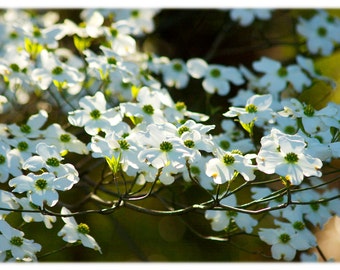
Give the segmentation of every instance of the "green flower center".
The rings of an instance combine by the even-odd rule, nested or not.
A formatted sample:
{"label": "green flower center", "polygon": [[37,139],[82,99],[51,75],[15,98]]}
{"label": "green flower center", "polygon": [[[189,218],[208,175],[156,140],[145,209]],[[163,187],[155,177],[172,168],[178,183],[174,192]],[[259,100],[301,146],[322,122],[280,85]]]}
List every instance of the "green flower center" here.
{"label": "green flower center", "polygon": [[288,243],[291,239],[290,235],[289,235],[285,233],[284,233],[280,235],[279,238],[282,244],[283,243]]}
{"label": "green flower center", "polygon": [[176,72],[180,72],[184,69],[183,68],[182,64],[178,63],[174,63],[172,66],[173,70],[175,70]]}
{"label": "green flower center", "polygon": [[318,211],[320,206],[318,205],[320,204],[313,202],[315,203],[311,203],[310,206],[313,211]]}
{"label": "green flower center", "polygon": [[296,154],[292,152],[290,153],[288,153],[284,158],[288,163],[292,163],[293,164],[297,162],[298,162],[299,158],[298,158],[297,154]]}
{"label": "green flower center", "polygon": [[123,89],[126,90],[131,88],[131,83],[129,82],[123,82],[122,80],[121,84],[120,84]]}
{"label": "green flower center", "polygon": [[6,159],[4,155],[0,155],[0,164],[4,164],[6,161]]}
{"label": "green flower center", "polygon": [[36,179],[35,186],[38,190],[43,190],[45,189],[47,185],[47,181],[45,179],[41,178],[37,180]]}
{"label": "green flower center", "polygon": [[219,69],[215,68],[210,71],[210,76],[214,78],[219,78],[221,75],[221,71]]}
{"label": "green flower center", "polygon": [[184,143],[185,146],[189,148],[193,148],[195,145],[194,141],[190,140],[185,140]]}
{"label": "green flower center", "polygon": [[34,27],[33,34],[33,36],[37,38],[41,37],[41,32],[39,28],[38,27]]}
{"label": "green flower center", "polygon": [[110,57],[107,59],[107,63],[112,65],[116,65],[117,63],[117,59],[114,57]]}
{"label": "green flower center", "polygon": [[48,158],[46,162],[47,165],[54,167],[58,167],[60,164],[59,160],[57,158],[53,157],[52,158]]}
{"label": "green flower center", "polygon": [[56,67],[52,70],[52,74],[55,75],[59,75],[63,73],[63,68],[62,68],[58,66]]}
{"label": "green flower center", "polygon": [[223,150],[228,150],[230,147],[230,142],[229,142],[226,140],[222,140],[222,142],[221,140],[219,144],[220,146]]}
{"label": "green flower center", "polygon": [[223,163],[228,166],[229,165],[233,164],[235,161],[235,159],[232,155],[226,154],[223,156]]}
{"label": "green flower center", "polygon": [[10,65],[10,68],[15,72],[19,72],[20,70],[19,66],[17,64],[13,63]]}
{"label": "green flower center", "polygon": [[152,115],[154,113],[154,109],[152,105],[144,105],[142,109],[143,111],[144,112],[149,115]]}
{"label": "green flower center", "polygon": [[170,152],[173,148],[173,146],[170,142],[164,141],[160,144],[160,150],[164,152]]}
{"label": "green flower center", "polygon": [[252,104],[250,104],[245,107],[246,112],[251,113],[256,113],[258,109],[256,105]]}
{"label": "green flower center", "polygon": [[227,216],[230,217],[235,217],[239,214],[235,211],[227,211]]}
{"label": "green flower center", "polygon": [[187,126],[183,126],[178,129],[178,133],[180,136],[185,132],[190,131],[190,130]]}
{"label": "green flower center", "polygon": [[24,124],[20,126],[20,131],[23,133],[27,134],[31,133],[31,127],[29,125],[25,124]]}
{"label": "green flower center", "polygon": [[181,111],[186,109],[186,106],[184,102],[177,102],[175,105],[175,107],[177,111]]}
{"label": "green flower center", "polygon": [[18,38],[18,33],[14,31],[10,33],[9,36],[11,39],[15,39]]}
{"label": "green flower center", "polygon": [[118,140],[118,144],[119,144],[121,149],[124,150],[128,150],[130,146],[130,144],[125,140]]}
{"label": "green flower center", "polygon": [[61,142],[62,142],[66,143],[71,141],[71,136],[68,134],[64,134],[60,135],[60,138],[59,138]]}
{"label": "green flower center", "polygon": [[80,223],[77,228],[77,231],[82,234],[89,234],[90,232],[89,226],[88,225],[84,223]]}
{"label": "green flower center", "polygon": [[295,229],[300,231],[305,229],[305,225],[304,223],[300,221],[297,221],[293,223],[294,230]]}
{"label": "green flower center", "polygon": [[115,37],[119,34],[118,33],[117,29],[113,28],[112,29],[111,27],[110,32],[113,37]]}
{"label": "green flower center", "polygon": [[312,117],[314,115],[315,111],[316,110],[312,107],[313,106],[309,104],[305,106],[304,110],[304,114],[309,117]]}
{"label": "green flower center", "polygon": [[15,246],[18,246],[19,247],[23,245],[23,239],[21,237],[15,236],[11,238],[10,243],[11,244]]}
{"label": "green flower center", "polygon": [[286,68],[285,67],[281,67],[277,72],[277,74],[279,77],[283,77],[287,76],[288,73]]}
{"label": "green flower center", "polygon": [[323,27],[319,27],[317,30],[317,34],[321,37],[323,37],[327,35],[327,29]]}
{"label": "green flower center", "polygon": [[19,142],[17,146],[18,150],[22,152],[27,150],[29,147],[28,143],[24,141],[20,141],[22,142]]}
{"label": "green flower center", "polygon": [[140,13],[139,12],[138,10],[135,10],[131,11],[131,16],[135,18],[138,18]]}
{"label": "green flower center", "polygon": [[101,115],[100,111],[96,109],[92,111],[91,110],[90,116],[94,119],[99,119]]}
{"label": "green flower center", "polygon": [[288,134],[292,135],[295,134],[296,130],[296,128],[292,126],[287,126],[284,128],[284,132],[287,134]]}
{"label": "green flower center", "polygon": [[196,166],[191,166],[190,169],[191,172],[196,175],[199,175],[201,172],[200,168]]}

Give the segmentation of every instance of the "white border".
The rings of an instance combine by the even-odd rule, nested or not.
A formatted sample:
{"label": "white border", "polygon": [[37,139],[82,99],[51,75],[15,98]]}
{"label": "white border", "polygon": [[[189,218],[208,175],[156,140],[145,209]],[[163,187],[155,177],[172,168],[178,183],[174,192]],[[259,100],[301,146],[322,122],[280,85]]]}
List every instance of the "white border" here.
{"label": "white border", "polygon": [[328,8],[340,8],[340,3],[337,1],[329,0],[288,1],[290,0],[282,1],[254,0],[195,0],[197,1],[189,0],[166,0],[168,1],[160,0],[157,1],[153,0],[78,0],[59,0],[55,1],[47,0],[0,0],[0,9],[9,8],[106,8],[110,7],[121,8],[222,8],[242,8],[246,7],[251,8]]}

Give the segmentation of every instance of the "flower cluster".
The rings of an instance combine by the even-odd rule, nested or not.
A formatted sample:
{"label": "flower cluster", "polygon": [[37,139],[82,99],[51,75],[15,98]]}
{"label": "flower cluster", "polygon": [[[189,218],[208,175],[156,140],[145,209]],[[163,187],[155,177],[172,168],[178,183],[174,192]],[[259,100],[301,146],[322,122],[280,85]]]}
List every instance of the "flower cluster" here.
{"label": "flower cluster", "polygon": [[[65,225],[56,234],[71,246],[80,244],[101,253],[101,248],[90,234],[89,226],[84,222],[78,223],[74,216],[84,213],[110,214],[120,207],[128,207],[151,213],[163,214],[202,210],[214,233],[225,232],[226,239],[240,233],[255,234],[271,247],[272,257],[277,260],[294,260],[297,251],[307,250],[318,245],[309,225],[322,227],[333,215],[340,215],[336,202],[339,198],[339,191],[322,180],[322,168],[340,156],[340,105],[330,101],[321,109],[298,98],[318,80],[334,86],[333,80],[317,72],[312,58],[306,57],[320,52],[324,55],[330,55],[339,39],[339,19],[320,11],[309,20],[300,17],[296,27],[297,33],[305,38],[309,54],[300,54],[290,62],[284,64],[265,55],[252,63],[251,67],[208,63],[204,58],[194,57],[186,60],[166,57],[140,51],[137,41],[154,30],[154,18],[160,10],[84,10],[79,14],[82,22],[78,24],[67,18],[62,23],[54,12],[41,16],[31,16],[27,11],[9,10],[1,14],[0,27],[2,35],[0,45],[0,113],[10,113],[11,109],[22,108],[39,100],[35,113],[20,121],[0,124],[0,183],[6,188],[0,189],[0,261],[36,261],[41,245],[25,238],[23,232],[13,227],[9,217],[13,212],[20,212],[24,223],[43,222],[46,228],[51,229],[59,216]],[[162,188],[166,189],[179,183],[203,189],[209,200],[182,208],[163,199],[169,212],[143,208],[130,202],[148,198]],[[186,102],[174,100],[172,91],[184,91],[192,81],[198,81],[207,94],[227,97],[229,107],[224,107],[220,123],[205,113],[190,111]],[[271,18],[273,10],[236,10],[230,10],[230,17],[244,27],[256,23],[255,18],[266,21]],[[64,202],[63,194],[78,188],[89,192],[83,199],[79,197],[74,205]],[[273,220],[274,228],[269,228],[252,214],[266,211]],[[91,200],[95,201],[100,209],[74,212]],[[96,180],[91,173],[93,168],[102,171]],[[72,49],[68,49],[63,42],[72,43]],[[235,87],[238,93],[230,97]]]}

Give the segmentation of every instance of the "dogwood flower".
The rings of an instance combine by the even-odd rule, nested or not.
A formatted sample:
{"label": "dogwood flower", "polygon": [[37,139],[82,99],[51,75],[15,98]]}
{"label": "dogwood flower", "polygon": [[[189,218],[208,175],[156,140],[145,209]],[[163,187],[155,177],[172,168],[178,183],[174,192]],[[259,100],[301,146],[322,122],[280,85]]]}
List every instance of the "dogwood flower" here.
{"label": "dogwood flower", "polygon": [[252,165],[251,158],[255,157],[252,155],[247,155],[243,156],[237,151],[228,152],[221,150],[216,153],[217,157],[211,159],[207,162],[206,167],[206,174],[211,177],[216,184],[222,184],[226,182],[231,181],[240,173],[246,181],[254,180],[255,178],[254,169],[255,171],[256,166]]}
{"label": "dogwood flower", "polygon": [[72,125],[82,127],[84,126],[85,131],[90,135],[94,135],[98,134],[101,130],[105,132],[111,129],[111,127],[119,123],[122,119],[121,113],[117,112],[115,108],[106,109],[106,100],[104,94],[101,92],[96,92],[95,96],[86,96],[80,99],[79,105],[82,109],[75,110],[69,113],[68,120]]}
{"label": "dogwood flower", "polygon": [[[258,221],[252,217],[250,215],[234,211],[210,210],[205,211],[205,218],[211,220],[211,226],[214,231],[221,231],[227,228],[231,225],[231,221],[235,221],[238,227],[243,230],[247,233],[252,233],[253,227],[257,225]],[[236,197],[233,193],[227,197],[222,199],[220,202],[222,205],[235,207],[237,204]]]}
{"label": "dogwood flower", "polygon": [[261,148],[256,159],[257,163],[258,169],[268,174],[276,173],[289,181],[293,185],[299,185],[303,180],[305,176],[321,176],[321,172],[319,170],[322,166],[321,160],[305,154],[306,143],[302,137],[298,135],[287,135],[274,128],[269,135],[262,137],[261,142],[262,147]]}
{"label": "dogwood flower", "polygon": [[271,17],[271,10],[269,9],[259,9],[261,8],[255,9],[248,9],[236,8],[230,10],[230,17],[233,21],[237,21],[240,25],[245,27],[251,25],[255,19],[265,20],[269,20]]}
{"label": "dogwood flower", "polygon": [[[64,241],[68,242],[69,243],[75,243],[78,241],[80,241],[82,245],[100,252],[101,254],[101,250],[99,246],[93,237],[89,235],[90,231],[89,227],[87,224],[83,223],[78,224],[74,218],[74,217],[70,216],[68,217],[62,217],[62,221],[63,220],[65,224],[62,229],[58,232],[58,236],[62,237]],[[67,208],[63,207],[62,206],[61,213],[63,215],[70,215],[71,213]]]}
{"label": "dogwood flower", "polygon": [[275,60],[271,59],[267,57],[262,57],[260,60],[253,63],[253,67],[256,71],[264,73],[264,74],[259,80],[260,85],[263,87],[267,87],[268,91],[276,98],[280,92],[286,88],[288,82],[290,82],[293,86],[296,91],[301,92],[304,86],[311,86],[311,81],[309,77],[301,70],[300,66],[296,65],[290,65],[285,67],[279,62]]}
{"label": "dogwood flower", "polygon": [[48,144],[53,145],[57,147],[61,155],[65,155],[67,152],[71,152],[81,154],[88,154],[88,151],[85,144],[79,140],[76,136],[70,133],[65,131],[59,124],[55,123],[47,127],[44,134],[45,136],[44,142]]}
{"label": "dogwood flower", "polygon": [[52,173],[48,173],[44,172],[44,173],[38,175],[31,173],[27,175],[23,175],[12,178],[9,182],[9,186],[13,187],[15,188],[11,191],[20,193],[27,192],[28,197],[32,203],[43,208],[45,201],[48,206],[54,206],[58,201],[59,196],[57,190],[64,191],[70,189],[71,185],[69,180],[65,177],[57,177]]}
{"label": "dogwood flower", "polygon": [[46,90],[52,83],[59,89],[63,89],[78,84],[84,80],[84,75],[77,70],[77,69],[62,62],[55,55],[51,53],[44,49],[40,54],[41,63],[41,67],[34,69],[31,74],[32,79],[42,90]]}
{"label": "dogwood flower", "polygon": [[144,34],[152,32],[154,29],[154,24],[153,17],[160,11],[157,9],[120,9],[118,10],[114,10],[115,17],[116,21],[120,21],[123,20],[127,22],[127,23],[131,28],[131,34],[134,36],[143,36]]}
{"label": "dogwood flower", "polygon": [[11,135],[12,135],[17,138],[23,138],[21,137],[33,139],[39,138],[43,138],[43,131],[39,129],[44,125],[47,120],[48,116],[47,112],[44,110],[39,110],[38,114],[31,115],[26,122],[26,123],[20,125],[12,124],[8,125],[8,129]]}
{"label": "dogwood flower", "polygon": [[175,126],[169,123],[163,124],[152,124],[148,125],[146,132],[141,132],[141,137],[140,137],[142,144],[150,147],[141,151],[138,155],[139,160],[142,162],[146,161],[152,164],[155,168],[159,169],[165,166],[172,164],[175,168],[179,168],[184,167],[187,157],[190,157],[190,152],[187,147],[183,144],[182,140],[178,137],[176,135],[177,130]]}
{"label": "dogwood flower", "polygon": [[[56,216],[52,216],[34,212],[27,212],[23,211],[21,214],[24,221],[28,223],[33,222],[44,222],[45,227],[49,229],[53,227],[52,223],[56,222]],[[17,199],[17,202],[21,205],[22,209],[30,211],[39,211],[39,206],[38,206],[33,203],[26,197],[22,197]]]}
{"label": "dogwood flower", "polygon": [[13,193],[3,190],[0,190],[0,208],[2,208],[9,209],[9,211],[4,210],[0,210],[0,221],[2,218],[3,220],[5,216],[10,213],[10,209],[16,209],[19,208],[19,204],[17,203],[17,199],[13,194]]}
{"label": "dogwood flower", "polygon": [[205,91],[212,94],[216,92],[220,95],[223,96],[227,95],[230,91],[230,86],[229,81],[236,85],[240,85],[245,82],[241,73],[237,68],[229,66],[225,66],[217,64],[209,64],[204,60],[200,58],[192,58],[187,61],[187,65],[189,74],[194,78],[198,79],[203,78],[202,85]]}
{"label": "dogwood flower", "polygon": [[166,85],[170,87],[174,87],[178,89],[182,89],[187,86],[187,85],[189,81],[189,77],[186,65],[184,61],[180,59],[174,59],[169,62],[163,65],[161,69],[163,76],[163,80],[165,84]]}
{"label": "dogwood flower", "polygon": [[47,145],[46,143],[42,142],[36,145],[36,151],[37,155],[32,156],[25,161],[23,165],[23,169],[32,171],[36,172],[44,168],[49,172],[54,174],[55,176],[68,182],[68,184],[65,184],[67,188],[70,188],[79,181],[78,173],[74,166],[70,163],[64,164],[60,163],[63,159],[60,154],[58,150],[55,146],[51,145]]}
{"label": "dogwood flower", "polygon": [[272,95],[268,94],[269,95],[254,95],[248,99],[245,108],[233,107],[229,107],[229,111],[223,114],[223,116],[228,117],[238,117],[241,123],[249,124],[254,121],[260,120],[264,120],[268,121],[272,120],[272,115],[273,111],[270,107],[272,100]]}
{"label": "dogwood flower", "polygon": [[24,233],[23,232],[13,228],[4,220],[0,220],[0,252],[10,252],[13,259],[19,261],[28,260],[37,261],[36,255],[41,249],[41,245],[36,243],[32,240],[29,240],[23,237]]}
{"label": "dogwood flower", "polygon": [[335,43],[340,42],[340,37],[339,32],[340,26],[339,19],[335,17],[331,17],[326,11],[318,11],[310,20],[299,17],[299,21],[296,27],[297,32],[304,37],[305,37],[308,50],[313,54],[320,54],[324,56],[331,54],[333,52]]}
{"label": "dogwood flower", "polygon": [[7,143],[0,141],[0,183],[5,183],[8,179],[10,175],[16,176],[21,174],[21,166],[19,157],[14,154],[11,150],[10,146]]}
{"label": "dogwood flower", "polygon": [[336,117],[337,112],[338,114],[338,109],[332,105],[328,105],[320,110],[316,110],[313,106],[309,104],[305,104],[294,98],[288,100],[283,100],[282,103],[284,110],[278,113],[282,116],[289,116],[294,118],[301,119],[304,131],[310,134],[315,134],[321,131],[329,130],[330,127],[339,127],[339,123]]}
{"label": "dogwood flower", "polygon": [[269,245],[271,245],[271,251],[273,259],[279,260],[292,261],[296,254],[296,250],[308,250],[311,246],[301,235],[295,232],[294,228],[286,226],[278,228],[274,229],[260,228],[258,234],[261,240],[265,242]]}

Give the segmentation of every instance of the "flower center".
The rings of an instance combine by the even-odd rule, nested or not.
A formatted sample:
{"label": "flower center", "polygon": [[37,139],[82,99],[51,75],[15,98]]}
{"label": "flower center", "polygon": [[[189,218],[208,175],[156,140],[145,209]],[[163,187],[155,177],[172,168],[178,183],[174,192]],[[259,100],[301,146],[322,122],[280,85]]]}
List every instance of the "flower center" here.
{"label": "flower center", "polygon": [[190,169],[191,172],[196,175],[199,175],[201,172],[200,168],[196,166],[191,166]]}
{"label": "flower center", "polygon": [[222,142],[221,140],[219,144],[220,146],[223,150],[228,150],[230,146],[230,142],[229,142],[226,140],[222,140]]}
{"label": "flower center", "polygon": [[175,105],[175,107],[177,111],[181,111],[186,109],[186,106],[184,102],[177,102]]}
{"label": "flower center", "polygon": [[285,160],[289,163],[294,163],[298,162],[299,158],[298,158],[297,154],[296,154],[292,152],[290,153],[289,153],[285,156]]}
{"label": "flower center", "polygon": [[144,105],[142,109],[143,111],[144,112],[149,115],[152,115],[154,113],[154,109],[152,105]]}
{"label": "flower center", "polygon": [[195,145],[194,141],[190,140],[185,140],[184,143],[185,146],[189,148],[193,148]]}
{"label": "flower center", "polygon": [[300,221],[297,221],[293,223],[294,230],[295,229],[300,231],[305,229],[305,225],[304,223]]}
{"label": "flower center", "polygon": [[107,63],[112,65],[116,65],[117,63],[117,61],[115,57],[110,57],[107,59]]}
{"label": "flower center", "polygon": [[170,152],[172,150],[173,146],[170,142],[164,141],[160,144],[160,150],[164,152]]}
{"label": "flower center", "polygon": [[35,186],[38,190],[43,190],[45,189],[47,185],[47,181],[45,179],[41,178],[37,180],[36,179]]}
{"label": "flower center", "polygon": [[305,106],[304,110],[304,114],[309,117],[312,117],[314,115],[315,111],[316,110],[312,107],[313,106],[309,104]]}
{"label": "flower center", "polygon": [[70,142],[71,138],[72,137],[68,134],[61,134],[59,140],[60,138],[60,141],[65,143]]}
{"label": "flower center", "polygon": [[239,214],[235,211],[227,211],[227,216],[230,217],[235,217]]}
{"label": "flower center", "polygon": [[288,243],[291,239],[291,238],[288,234],[284,233],[280,235],[279,238],[282,243]]}
{"label": "flower center", "polygon": [[318,211],[319,209],[319,204],[317,203],[311,203],[310,206],[313,211]]}
{"label": "flower center", "polygon": [[235,162],[235,158],[231,155],[227,154],[223,156],[223,163],[228,166],[229,165],[233,164]]}
{"label": "flower center", "polygon": [[125,140],[118,140],[118,144],[119,144],[121,149],[124,150],[128,150],[130,146],[128,142]]}
{"label": "flower center", "polygon": [[19,72],[20,70],[19,66],[17,64],[13,63],[10,65],[10,68],[15,72]]}
{"label": "flower center", "polygon": [[77,228],[77,231],[82,234],[89,234],[90,232],[89,226],[88,225],[84,223],[80,223]]}
{"label": "flower center", "polygon": [[287,134],[288,134],[292,135],[295,134],[296,130],[296,128],[292,126],[287,126],[284,128],[284,132]]}
{"label": "flower center", "polygon": [[131,16],[135,18],[138,18],[139,16],[139,11],[138,10],[134,10],[131,12]]}
{"label": "flower center", "polygon": [[52,74],[54,75],[58,75],[62,74],[63,70],[64,69],[58,66],[56,67],[52,70]]}
{"label": "flower center", "polygon": [[18,150],[22,152],[28,149],[29,146],[27,142],[23,141],[22,141],[20,142],[19,142],[17,146]]}
{"label": "flower center", "polygon": [[90,116],[94,119],[99,119],[101,115],[100,111],[96,109],[92,111],[91,110]]}
{"label": "flower center", "polygon": [[256,113],[258,109],[256,105],[252,104],[250,104],[245,107],[246,112],[251,113]]}
{"label": "flower center", "polygon": [[281,67],[277,72],[277,74],[279,77],[283,77],[287,76],[288,73],[286,68],[285,67]]}
{"label": "flower center", "polygon": [[18,246],[19,247],[23,245],[23,239],[21,237],[15,236],[11,238],[10,243],[15,246]]}
{"label": "flower center", "polygon": [[29,125],[25,124],[24,124],[20,126],[20,130],[22,133],[26,133],[27,134],[31,133],[31,127]]}
{"label": "flower center", "polygon": [[190,130],[187,126],[183,126],[178,129],[178,134],[181,135],[185,132],[190,131]]}
{"label": "flower center", "polygon": [[6,159],[4,155],[0,155],[0,164],[4,164],[6,161]]}
{"label": "flower center", "polygon": [[183,69],[182,65],[179,63],[174,63],[172,66],[173,70],[175,70],[177,72],[181,72]]}
{"label": "flower center", "polygon": [[221,71],[219,69],[215,68],[210,71],[210,76],[214,78],[217,78],[221,76]]}
{"label": "flower center", "polygon": [[58,167],[60,164],[59,160],[57,158],[53,157],[52,158],[48,158],[46,162],[47,165],[54,167]]}
{"label": "flower center", "polygon": [[317,30],[318,35],[321,37],[323,37],[327,35],[327,29],[323,27],[319,27]]}

